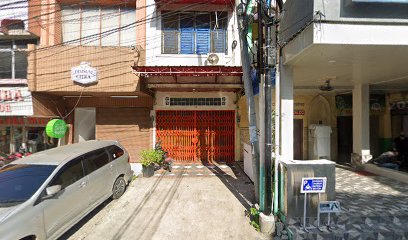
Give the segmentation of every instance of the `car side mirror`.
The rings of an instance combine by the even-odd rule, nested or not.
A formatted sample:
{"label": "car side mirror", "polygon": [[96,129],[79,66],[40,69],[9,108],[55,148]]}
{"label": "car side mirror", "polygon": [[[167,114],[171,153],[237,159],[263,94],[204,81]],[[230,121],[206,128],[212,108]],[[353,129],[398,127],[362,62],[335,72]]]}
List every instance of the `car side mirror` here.
{"label": "car side mirror", "polygon": [[54,186],[47,187],[46,190],[46,198],[49,198],[55,195],[59,192],[61,191],[61,185],[52,185]]}

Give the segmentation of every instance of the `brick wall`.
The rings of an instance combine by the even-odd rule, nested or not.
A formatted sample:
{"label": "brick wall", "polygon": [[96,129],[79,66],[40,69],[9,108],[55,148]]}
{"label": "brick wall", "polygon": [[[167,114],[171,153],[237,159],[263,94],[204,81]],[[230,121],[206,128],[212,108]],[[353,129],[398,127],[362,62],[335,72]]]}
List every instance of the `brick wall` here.
{"label": "brick wall", "polygon": [[[30,45],[28,76],[29,89],[32,91],[43,92],[89,92],[134,92],[140,90],[139,81],[139,77],[132,73],[132,66],[138,62],[138,53],[130,48],[122,47],[104,47],[82,46],[66,46],[44,47],[36,48]],[[95,85],[85,87],[75,84],[71,79],[71,67],[79,66],[82,61],[90,63],[91,67],[97,68],[99,82]]]}
{"label": "brick wall", "polygon": [[152,120],[150,117],[150,110],[141,108],[97,108],[96,115],[96,138],[102,140],[117,140],[126,148],[130,155],[131,162],[140,162],[140,152],[144,149],[148,149],[152,147]]}

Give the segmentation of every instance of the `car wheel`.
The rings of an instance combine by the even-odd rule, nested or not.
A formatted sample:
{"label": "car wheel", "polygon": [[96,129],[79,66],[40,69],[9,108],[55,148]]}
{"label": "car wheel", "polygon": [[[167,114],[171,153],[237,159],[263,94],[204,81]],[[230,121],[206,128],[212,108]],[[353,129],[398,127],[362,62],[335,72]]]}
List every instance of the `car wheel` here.
{"label": "car wheel", "polygon": [[115,182],[113,186],[112,192],[113,191],[112,197],[113,199],[117,199],[121,197],[124,193],[126,189],[126,182],[123,177],[118,177]]}

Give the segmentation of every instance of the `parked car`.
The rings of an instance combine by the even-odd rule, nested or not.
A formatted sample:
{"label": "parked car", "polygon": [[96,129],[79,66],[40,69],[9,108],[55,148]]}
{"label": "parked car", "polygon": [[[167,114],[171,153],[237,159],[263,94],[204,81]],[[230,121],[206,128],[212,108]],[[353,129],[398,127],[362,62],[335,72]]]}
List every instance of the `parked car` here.
{"label": "parked car", "polygon": [[69,229],[95,208],[110,197],[117,199],[123,194],[132,177],[132,172],[128,161],[129,156],[126,150],[116,141],[89,141],[65,146],[39,152],[13,162],[0,169],[0,238],[6,240],[33,239],[37,240],[48,239],[56,239]]}

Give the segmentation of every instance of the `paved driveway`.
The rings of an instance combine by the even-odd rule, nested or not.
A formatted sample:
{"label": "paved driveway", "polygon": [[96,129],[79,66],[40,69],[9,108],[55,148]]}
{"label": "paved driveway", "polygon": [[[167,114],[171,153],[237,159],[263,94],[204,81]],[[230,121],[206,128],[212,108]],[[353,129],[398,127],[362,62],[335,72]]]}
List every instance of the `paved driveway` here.
{"label": "paved driveway", "polygon": [[248,209],[251,203],[253,186],[238,166],[229,167],[225,165],[219,165],[210,167],[199,165],[178,165],[171,174],[161,172],[150,178],[139,178],[134,181],[123,196],[117,200],[108,202],[98,208],[60,239],[145,239],[237,239],[259,239],[262,237],[249,225],[249,221],[245,214],[245,209]]}

